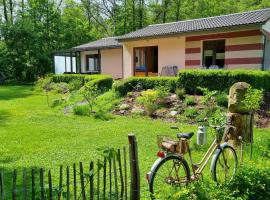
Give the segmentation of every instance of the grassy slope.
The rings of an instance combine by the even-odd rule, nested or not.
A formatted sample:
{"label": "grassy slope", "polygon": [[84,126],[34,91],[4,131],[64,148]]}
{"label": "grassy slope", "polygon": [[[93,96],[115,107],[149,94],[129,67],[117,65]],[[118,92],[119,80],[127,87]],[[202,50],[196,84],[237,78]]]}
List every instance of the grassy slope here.
{"label": "grassy slope", "polygon": [[[69,165],[75,162],[83,161],[87,163],[91,160],[96,160],[98,154],[96,149],[103,146],[120,147],[127,144],[127,133],[135,133],[137,137],[139,148],[140,168],[142,176],[142,182],[145,186],[144,175],[150,168],[153,162],[156,158],[155,154],[157,150],[156,141],[156,136],[158,133],[175,135],[175,131],[169,129],[170,124],[160,121],[156,121],[140,118],[117,117],[110,121],[103,121],[94,119],[89,117],[73,116],[74,115],[66,116],[63,113],[47,107],[46,98],[42,93],[35,92],[32,87],[26,86],[0,86],[0,166],[10,170],[14,168],[31,167],[41,167],[56,169],[60,164]],[[270,130],[256,130],[255,135],[256,136],[255,143],[264,144],[264,137],[270,138]],[[185,125],[181,125],[181,131],[196,131],[196,126]],[[198,157],[201,153],[197,152],[195,157]],[[193,141],[196,141],[194,136]]]}

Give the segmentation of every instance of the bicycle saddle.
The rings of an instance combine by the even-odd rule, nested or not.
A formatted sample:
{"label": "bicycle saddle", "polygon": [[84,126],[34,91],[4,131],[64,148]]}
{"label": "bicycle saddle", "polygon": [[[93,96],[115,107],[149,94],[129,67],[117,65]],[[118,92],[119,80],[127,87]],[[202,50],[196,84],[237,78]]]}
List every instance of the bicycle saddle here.
{"label": "bicycle saddle", "polygon": [[177,134],[177,138],[191,139],[190,138],[195,134],[192,132],[188,133],[179,133]]}

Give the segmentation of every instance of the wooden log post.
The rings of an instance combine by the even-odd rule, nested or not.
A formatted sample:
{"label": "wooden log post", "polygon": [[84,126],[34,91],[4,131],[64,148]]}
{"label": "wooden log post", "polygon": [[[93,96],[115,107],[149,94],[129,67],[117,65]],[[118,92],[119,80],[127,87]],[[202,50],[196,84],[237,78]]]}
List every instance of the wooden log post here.
{"label": "wooden log post", "polygon": [[237,83],[236,83],[230,88],[229,97],[228,107],[229,113],[227,113],[227,123],[235,128],[231,129],[229,128],[225,129],[225,140],[229,141],[236,149],[240,146],[240,157],[241,163],[243,160],[243,147],[244,143],[247,143],[251,145],[251,148],[250,157],[252,154],[253,132],[254,120],[253,110],[248,110],[244,102],[247,91],[250,86],[248,83],[243,82],[239,82]]}
{"label": "wooden log post", "polygon": [[139,169],[138,156],[137,143],[136,138],[134,134],[129,134],[128,137],[129,142],[130,160],[130,172],[131,178],[130,195],[130,199],[133,200],[139,200],[140,198],[140,176]]}

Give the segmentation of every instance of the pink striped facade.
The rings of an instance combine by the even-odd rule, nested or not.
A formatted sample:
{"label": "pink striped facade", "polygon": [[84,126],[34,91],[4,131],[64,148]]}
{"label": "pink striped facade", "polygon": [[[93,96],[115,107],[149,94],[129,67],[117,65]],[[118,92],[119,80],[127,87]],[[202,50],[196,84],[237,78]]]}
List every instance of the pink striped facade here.
{"label": "pink striped facade", "polygon": [[216,40],[225,39],[225,66],[229,69],[237,69],[241,68],[250,69],[261,69],[262,65],[263,57],[263,35],[260,30],[246,30],[244,31],[240,31],[220,33],[204,34],[205,35],[187,36],[185,39],[185,68],[190,69],[197,69],[202,66],[203,52],[202,46],[204,40]]}

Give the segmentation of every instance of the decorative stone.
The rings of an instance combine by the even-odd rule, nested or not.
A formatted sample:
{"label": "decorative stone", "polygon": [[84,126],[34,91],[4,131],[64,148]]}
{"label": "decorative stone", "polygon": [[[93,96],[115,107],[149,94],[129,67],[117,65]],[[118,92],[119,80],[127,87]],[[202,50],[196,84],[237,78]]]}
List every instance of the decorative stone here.
{"label": "decorative stone", "polygon": [[170,115],[174,117],[175,116],[179,113],[176,111],[172,111],[171,110]]}
{"label": "decorative stone", "polygon": [[121,104],[119,107],[120,110],[128,110],[130,107],[130,105],[126,104]]}
{"label": "decorative stone", "polygon": [[250,112],[250,111],[246,109],[244,103],[245,95],[247,91],[247,89],[251,86],[247,83],[243,82],[237,82],[239,83],[235,83],[230,89],[229,95],[229,99],[228,106],[229,112],[236,113],[241,113],[245,114]]}
{"label": "decorative stone", "polygon": [[142,115],[146,112],[142,109],[137,107],[134,107],[131,111],[132,114],[141,115]]}

